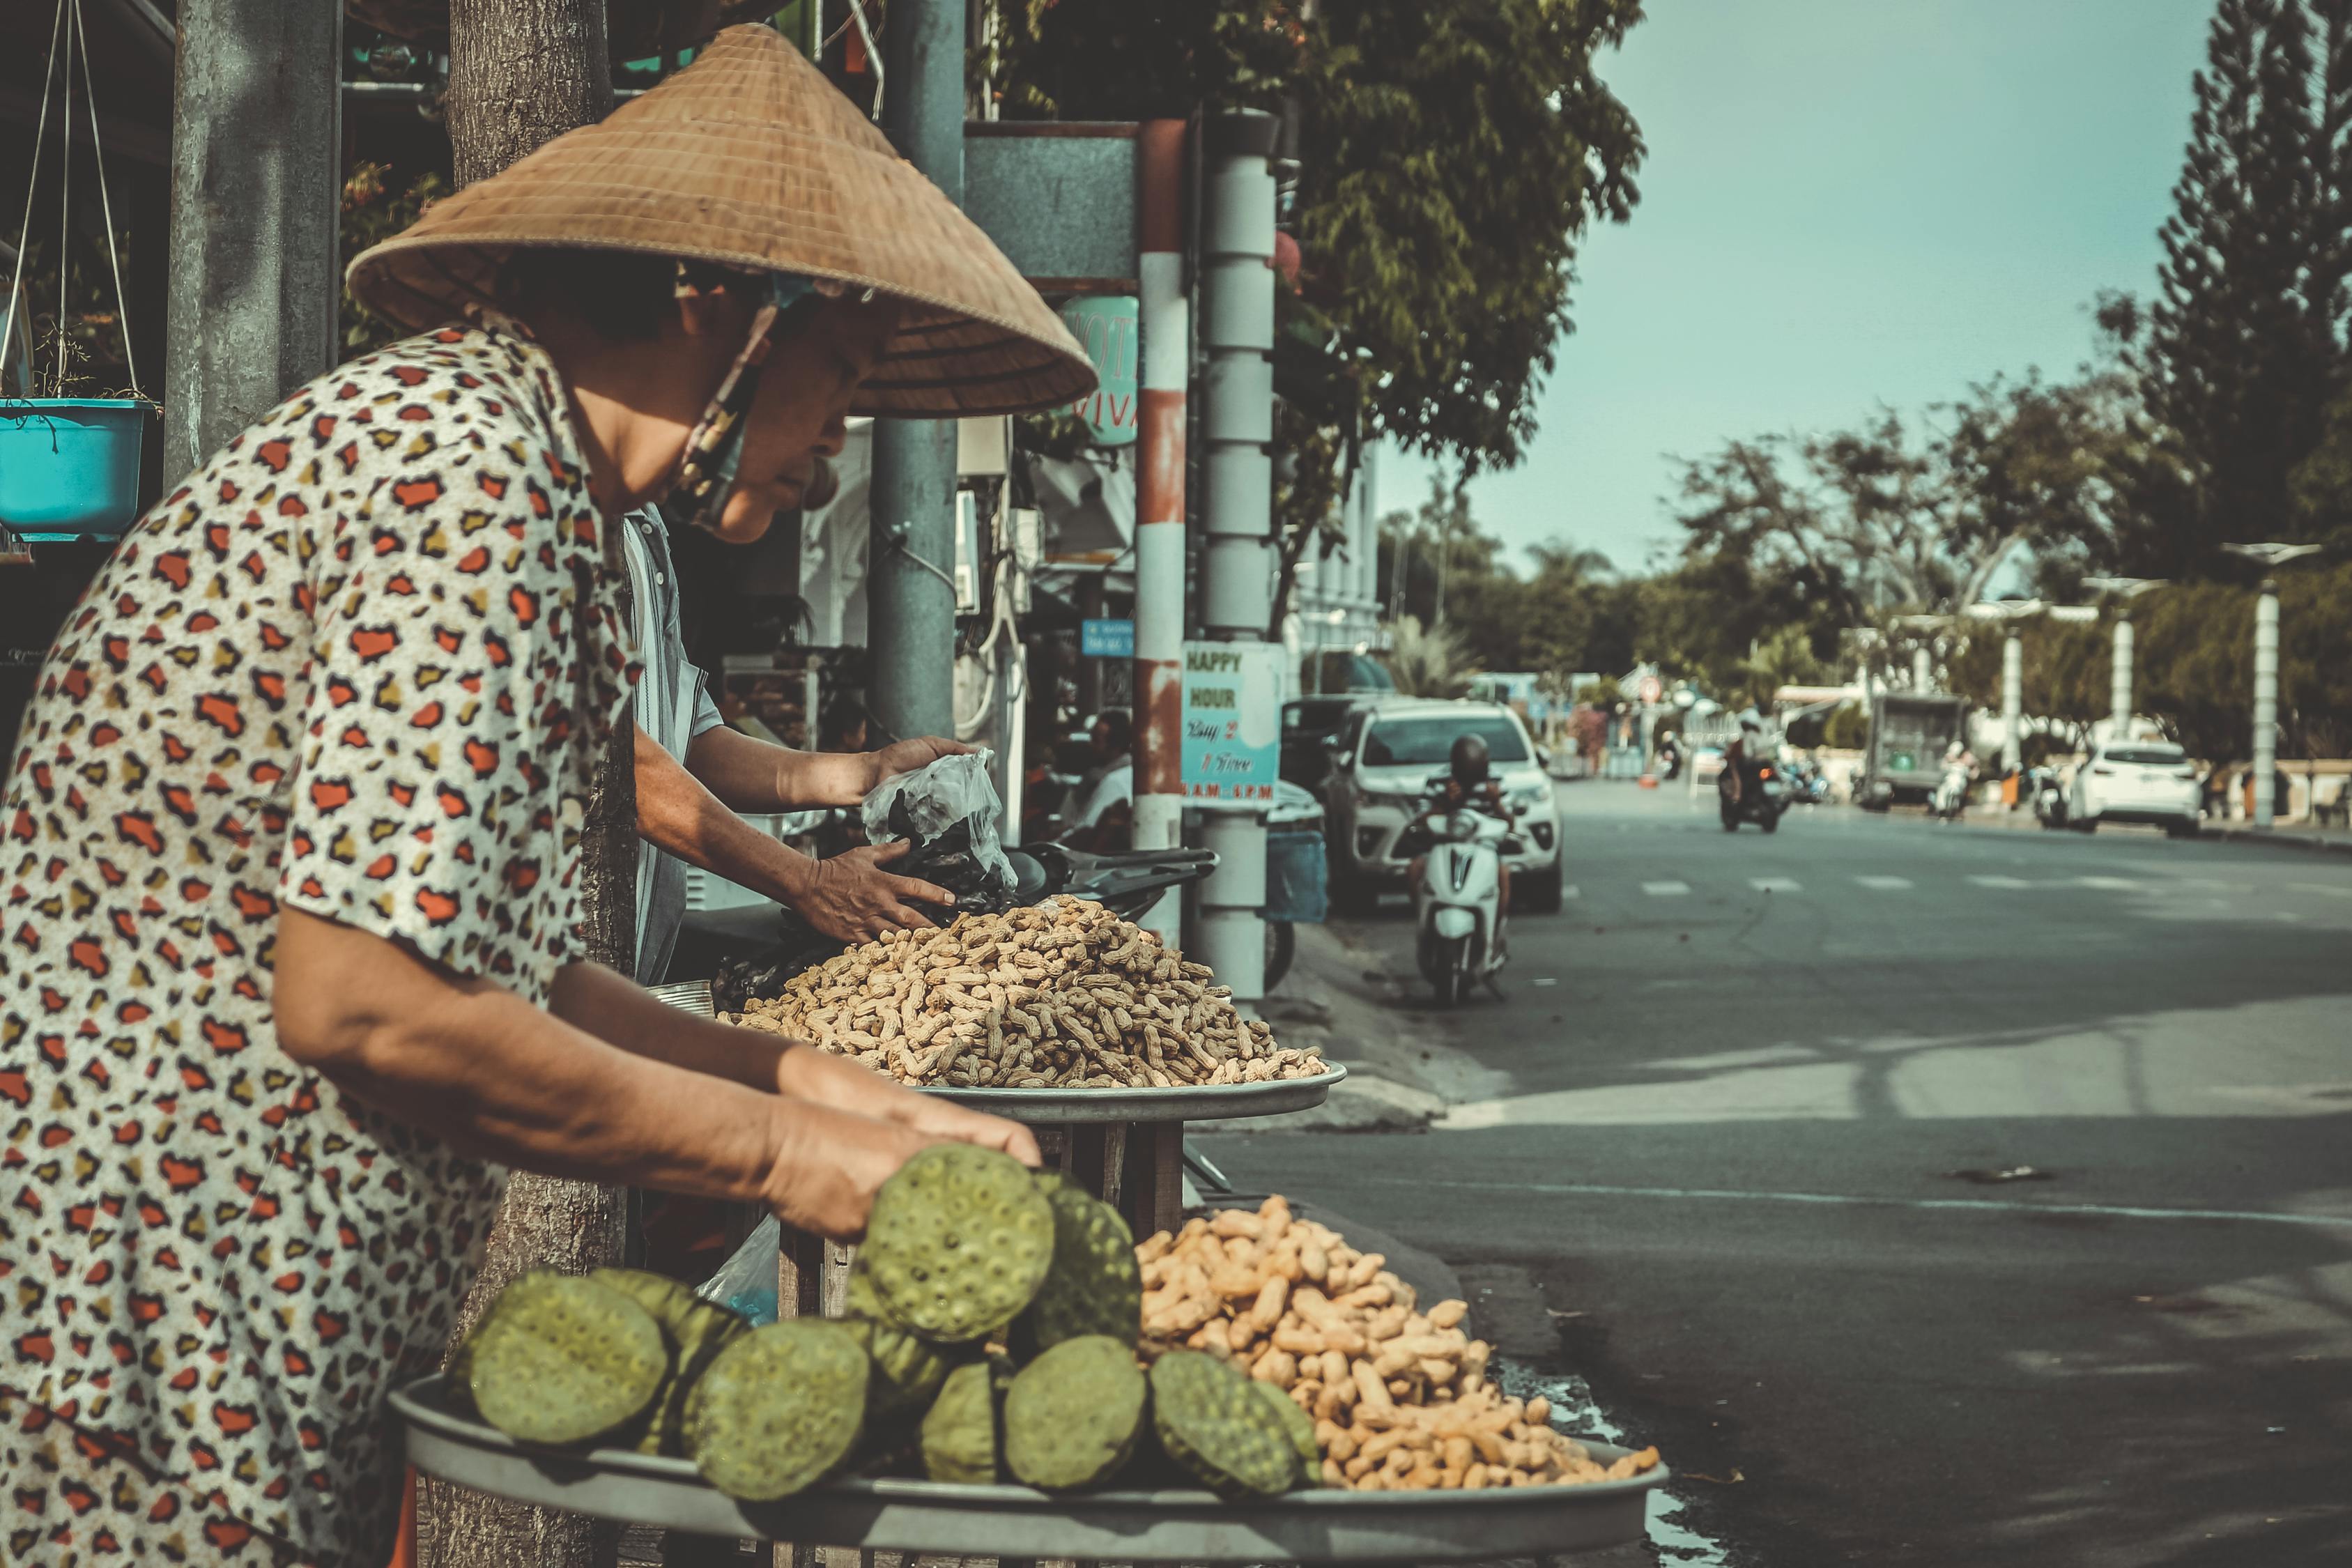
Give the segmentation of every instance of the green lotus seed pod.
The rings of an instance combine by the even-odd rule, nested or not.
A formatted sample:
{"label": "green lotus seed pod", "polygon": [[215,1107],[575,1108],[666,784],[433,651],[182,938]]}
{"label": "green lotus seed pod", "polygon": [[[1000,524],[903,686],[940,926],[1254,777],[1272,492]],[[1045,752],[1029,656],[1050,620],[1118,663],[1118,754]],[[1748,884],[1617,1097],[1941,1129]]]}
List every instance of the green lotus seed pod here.
{"label": "green lotus seed pod", "polygon": [[767,1325],[731,1340],[691,1388],[685,1407],[685,1450],[707,1480],[730,1497],[748,1501],[772,1501],[795,1493],[832,1474],[851,1457],[863,1428],[869,1362],[853,1335],[838,1322],[799,1318]]}
{"label": "green lotus seed pod", "polygon": [[1128,1461],[1143,1424],[1148,1383],[1135,1362],[1131,1338],[1088,1335],[1068,1340],[1045,1351],[1016,1375],[1005,1397],[1003,1425],[1004,1464],[1015,1479],[1046,1491],[1070,1491],[1103,1484]]}
{"label": "green lotus seed pod", "polygon": [[593,1279],[541,1270],[524,1275],[508,1285],[469,1340],[463,1355],[473,1401],[486,1422],[520,1441],[575,1445],[608,1434],[634,1420],[647,1408],[671,1368],[670,1352],[656,1321],[634,1301]]}
{"label": "green lotus seed pod", "polygon": [[907,1162],[876,1194],[861,1256],[884,1313],[893,1323],[936,1343],[964,1343],[1002,1330],[1030,1303],[1052,1262],[1055,1235],[1053,1208],[1024,1166],[1007,1155],[969,1144],[949,1143],[924,1148]]}
{"label": "green lotus seed pod", "polygon": [[874,1375],[869,1382],[869,1415],[875,1421],[894,1421],[926,1408],[948,1376],[954,1363],[937,1346],[889,1322],[866,1272],[862,1250],[848,1274],[845,1323],[872,1359]]}
{"label": "green lotus seed pod", "polygon": [[628,1296],[649,1312],[661,1328],[672,1355],[672,1370],[650,1405],[633,1444],[636,1451],[649,1455],[683,1454],[684,1406],[691,1387],[730,1342],[751,1330],[748,1322],[729,1309],[698,1298],[685,1283],[641,1270],[599,1268],[587,1277]]}
{"label": "green lotus seed pod", "polygon": [[990,1363],[975,1361],[958,1367],[948,1374],[938,1396],[920,1426],[920,1446],[926,1476],[937,1483],[989,1484],[997,1480],[998,1449],[994,1385]]}
{"label": "green lotus seed pod", "polygon": [[1054,1213],[1055,1244],[1052,1265],[1020,1324],[1023,1343],[1042,1350],[1084,1335],[1103,1334],[1130,1344],[1139,1336],[1143,1287],[1130,1228],[1115,1208],[1058,1175],[1038,1180]]}
{"label": "green lotus seed pod", "polygon": [[1251,1381],[1222,1361],[1202,1352],[1178,1351],[1161,1355],[1150,1372],[1153,1427],[1167,1455],[1213,1490],[1225,1496],[1274,1495],[1291,1489],[1298,1480],[1299,1458],[1277,1416],[1252,1389]]}
{"label": "green lotus seed pod", "polygon": [[1252,1380],[1250,1385],[1274,1413],[1299,1458],[1304,1483],[1312,1486],[1321,1483],[1323,1456],[1316,1436],[1313,1418],[1288,1394],[1271,1383]]}

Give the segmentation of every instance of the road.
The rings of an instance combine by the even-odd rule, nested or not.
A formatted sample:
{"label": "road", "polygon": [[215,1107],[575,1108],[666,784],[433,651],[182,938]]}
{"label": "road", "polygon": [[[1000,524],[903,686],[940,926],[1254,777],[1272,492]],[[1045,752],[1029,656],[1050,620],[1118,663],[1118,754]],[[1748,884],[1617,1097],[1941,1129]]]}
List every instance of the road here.
{"label": "road", "polygon": [[[1453,1263],[1524,1353],[1585,1375],[1608,1415],[1684,1472],[1685,1512],[1743,1564],[1799,1568],[1838,1563],[2077,1568],[2352,1563],[2352,858],[2112,831],[2093,839],[1826,811],[1728,837],[1677,794],[1582,783],[1559,793],[1574,893],[1561,916],[1517,921],[1506,997],[1427,1019],[1433,1051],[1481,1089],[1422,1134],[1217,1136],[1204,1147],[1241,1186],[1289,1192],[1358,1214]],[[1401,903],[1349,933],[1410,974],[1412,933]],[[1970,1180],[2024,1165],[2040,1179]]]}

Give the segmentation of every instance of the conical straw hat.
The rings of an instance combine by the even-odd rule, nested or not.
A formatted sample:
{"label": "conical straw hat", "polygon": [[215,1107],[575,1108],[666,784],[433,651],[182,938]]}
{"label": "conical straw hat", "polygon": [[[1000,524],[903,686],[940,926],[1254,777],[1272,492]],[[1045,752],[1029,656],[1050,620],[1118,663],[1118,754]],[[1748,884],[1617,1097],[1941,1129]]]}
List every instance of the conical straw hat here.
{"label": "conical straw hat", "polygon": [[691,66],[599,122],[562,135],[507,169],[437,203],[410,228],[355,258],[346,276],[353,294],[384,315],[420,330],[454,319],[467,304],[492,298],[498,268],[515,247],[535,246],[633,250],[808,275],[904,299],[910,308],[852,412],[904,416],[992,415],[1035,410],[1074,400],[1096,385],[1096,374],[1068,330],[984,233],[907,162],[848,100],[770,27],[754,24],[724,29]]}

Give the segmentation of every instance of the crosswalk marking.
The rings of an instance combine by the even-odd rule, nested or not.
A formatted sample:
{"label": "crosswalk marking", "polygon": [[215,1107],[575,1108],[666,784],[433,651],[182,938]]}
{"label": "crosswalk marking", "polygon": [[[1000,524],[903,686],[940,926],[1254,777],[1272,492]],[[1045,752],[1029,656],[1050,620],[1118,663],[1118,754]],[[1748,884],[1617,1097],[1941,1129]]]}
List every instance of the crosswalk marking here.
{"label": "crosswalk marking", "polygon": [[1575,884],[1568,884],[1563,886],[1561,893],[1563,900],[1573,900],[1580,898],[1580,888]]}
{"label": "crosswalk marking", "polygon": [[1801,892],[1801,884],[1794,879],[1772,877],[1750,879],[1748,885],[1757,891],[1768,893]]}
{"label": "crosswalk marking", "polygon": [[1909,879],[1893,876],[1872,876],[1867,875],[1854,877],[1855,882],[1864,888],[1875,890],[1900,890],[1911,889],[1914,885]]}
{"label": "crosswalk marking", "polygon": [[2028,879],[2004,875],[1969,875],[1966,879],[1975,885],[1990,889],[2021,889],[2032,888],[2037,885]]}
{"label": "crosswalk marking", "polygon": [[1656,881],[1645,881],[1641,884],[1643,891],[1650,896],[1685,896],[1692,890],[1686,882],[1676,880],[1660,880]]}
{"label": "crosswalk marking", "polygon": [[2340,898],[2352,898],[2352,887],[2337,885],[2296,882],[2290,885],[2294,890],[2310,893],[2315,893]]}
{"label": "crosswalk marking", "polygon": [[2104,876],[2081,876],[2073,879],[2074,885],[2095,890],[2124,891],[2140,891],[2147,884],[2126,879]]}

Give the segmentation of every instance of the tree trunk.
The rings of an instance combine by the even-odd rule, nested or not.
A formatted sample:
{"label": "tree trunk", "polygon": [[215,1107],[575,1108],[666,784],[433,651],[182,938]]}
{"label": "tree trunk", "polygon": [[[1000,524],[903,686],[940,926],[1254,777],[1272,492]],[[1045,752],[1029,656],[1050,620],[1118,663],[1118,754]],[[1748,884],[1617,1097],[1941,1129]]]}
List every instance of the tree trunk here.
{"label": "tree trunk", "polygon": [[[603,0],[451,0],[448,124],[456,175],[460,185],[491,175],[566,131],[604,118],[613,105]],[[458,1487],[423,1480],[418,1508],[418,1556],[425,1568],[604,1568],[616,1560],[621,1528],[614,1523],[496,1500]],[[507,1281],[535,1267],[575,1272],[624,1260],[629,1211],[625,1191],[518,1173],[513,1178],[487,1244],[482,1268],[460,1315],[459,1340]],[[635,973],[635,875],[637,858],[631,720],[622,714],[586,804],[582,850],[582,942],[587,958],[625,974]]]}

